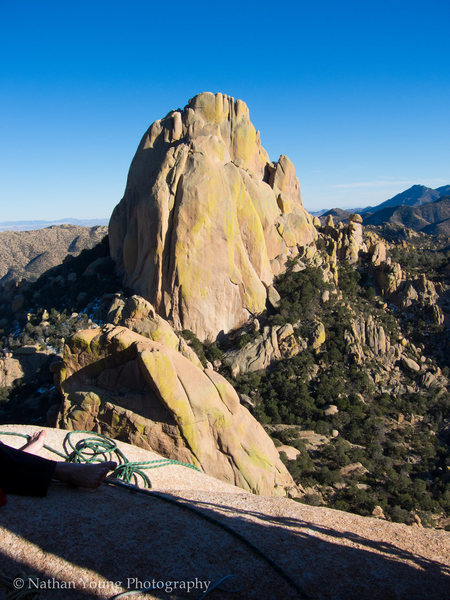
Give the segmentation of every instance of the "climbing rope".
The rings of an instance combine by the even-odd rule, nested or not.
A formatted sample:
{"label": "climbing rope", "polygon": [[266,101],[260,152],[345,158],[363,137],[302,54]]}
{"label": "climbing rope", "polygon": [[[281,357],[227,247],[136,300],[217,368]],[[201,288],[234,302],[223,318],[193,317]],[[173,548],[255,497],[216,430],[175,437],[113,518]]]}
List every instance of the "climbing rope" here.
{"label": "climbing rope", "polygon": [[[105,484],[124,488],[134,493],[143,494],[169,503],[194,513],[201,518],[219,527],[242,542],[260,558],[264,560],[279,575],[299,594],[299,600],[310,600],[310,598],[304,591],[280,566],[240,533],[219,520],[186,503],[181,499],[177,499],[151,489],[151,482],[144,470],[171,465],[179,465],[200,471],[199,467],[172,459],[158,459],[150,461],[131,462],[127,460],[124,454],[118,447],[115,441],[103,435],[84,430],[68,432],[63,442],[64,454],[45,444],[44,448],[69,462],[86,463],[116,461],[118,465],[111,475],[105,479]],[[139,593],[143,594],[147,592],[140,590],[129,590],[111,598],[111,600],[116,600]],[[31,436],[14,432],[0,432],[0,436],[9,435],[30,439]],[[212,589],[220,589],[220,584],[232,575],[227,575],[218,582],[200,598],[204,598]],[[90,436],[81,439],[74,443],[71,437],[77,434],[86,434]],[[11,600],[19,600],[23,596],[11,596]],[[139,477],[144,484],[144,488],[138,486]],[[0,583],[3,581],[0,572]]]}
{"label": "climbing rope", "polygon": [[[172,497],[154,490],[148,490],[136,487],[110,478],[106,478],[105,483],[120,487],[124,487],[134,493],[143,494],[160,499],[164,501],[194,513],[203,519],[219,527],[234,537],[238,539],[268,564],[299,594],[298,600],[310,600],[310,598],[302,588],[274,561],[243,535],[228,525],[196,508],[188,504],[181,499],[176,499]],[[121,598],[131,594],[134,590],[120,594]],[[110,600],[117,600],[118,596],[116,596]],[[221,583],[225,578],[218,582]],[[202,598],[206,595],[205,593]]]}
{"label": "climbing rope", "polygon": [[[63,441],[64,454],[48,445],[44,445],[45,449],[55,454],[67,462],[84,463],[115,461],[119,464],[110,476],[129,484],[133,481],[136,486],[140,480],[145,488],[152,488],[150,477],[143,471],[171,465],[183,466],[201,472],[199,468],[192,464],[165,458],[148,461],[128,461],[125,455],[118,447],[116,442],[104,435],[85,430],[69,431]],[[14,432],[0,432],[0,436],[5,435],[20,437],[29,440],[32,436]],[[72,437],[82,433],[88,436],[74,442]]]}

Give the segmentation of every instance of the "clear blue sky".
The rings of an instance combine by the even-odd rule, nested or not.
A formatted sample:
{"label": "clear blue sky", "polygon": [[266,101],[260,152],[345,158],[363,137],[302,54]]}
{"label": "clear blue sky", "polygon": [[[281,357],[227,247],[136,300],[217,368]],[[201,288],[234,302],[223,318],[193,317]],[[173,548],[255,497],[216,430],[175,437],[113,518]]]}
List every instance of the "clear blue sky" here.
{"label": "clear blue sky", "polygon": [[450,44],[448,40],[450,4],[447,0],[336,1],[234,2],[174,2],[94,0],[65,1],[2,0],[0,24],[0,220],[108,217],[123,194],[128,168],[141,136],[150,124],[201,91],[222,92],[247,101],[253,121],[272,160],[286,153],[295,165],[301,184],[304,203],[309,210],[377,204],[417,182],[432,187],[450,183]]}

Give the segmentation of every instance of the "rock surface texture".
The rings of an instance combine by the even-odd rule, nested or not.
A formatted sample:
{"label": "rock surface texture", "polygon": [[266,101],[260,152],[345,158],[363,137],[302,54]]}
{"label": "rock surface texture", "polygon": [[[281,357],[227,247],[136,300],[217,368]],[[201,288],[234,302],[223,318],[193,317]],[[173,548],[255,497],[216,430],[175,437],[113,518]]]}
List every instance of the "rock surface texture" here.
{"label": "rock surface texture", "polygon": [[153,123],[142,139],[130,168],[124,197],[112,214],[109,229],[111,255],[123,276],[124,282],[152,303],[157,313],[171,322],[176,329],[190,329],[201,339],[215,339],[220,332],[228,332],[264,310],[269,288],[275,275],[282,271],[288,257],[297,255],[297,247],[311,244],[317,236],[312,217],[303,209],[299,184],[293,165],[285,155],[273,164],[261,144],[259,134],[250,121],[248,108],[245,103],[222,94],[202,93],[192,99],[184,109],[170,112],[166,117]]}
{"label": "rock surface texture", "polygon": [[[284,496],[289,488],[295,488],[294,482],[283,464],[273,443],[262,427],[240,403],[237,393],[222,376],[210,369],[204,369],[184,356],[174,347],[138,334],[125,327],[106,325],[102,328],[79,331],[67,343],[64,353],[64,362],[59,375],[64,401],[59,420],[59,426],[66,429],[97,431],[159,453],[166,457],[197,465],[207,473],[227,482],[259,494]],[[124,317],[130,321],[134,319],[129,311]],[[158,338],[157,328],[150,333]]]}
{"label": "rock surface texture", "polygon": [[[449,579],[450,534],[444,531],[413,527],[298,503],[288,499],[255,496],[194,471],[176,465],[150,471],[154,489],[166,496],[167,502],[156,495],[143,495],[104,485],[95,493],[52,483],[47,498],[27,498],[9,495],[7,504],[0,508],[1,567],[12,580],[17,577],[25,578],[24,592],[30,591],[28,576],[42,583],[41,600],[70,600],[109,599],[122,592],[141,588],[144,593],[131,596],[137,600],[201,598],[206,588],[176,589],[172,582],[209,581],[210,597],[219,600],[296,600],[301,597],[322,600],[424,600],[441,600],[447,596]],[[299,586],[297,591],[271,566],[240,540],[214,523],[203,519],[188,508],[193,508],[236,531],[278,565]],[[119,442],[119,447],[129,460],[154,460],[155,454]],[[50,446],[60,449],[65,432],[46,430]],[[30,433],[38,428],[18,426],[2,426],[6,429]],[[218,588],[210,589],[227,575],[233,575]],[[14,444],[10,438],[0,437],[3,442]],[[0,595],[8,591],[1,582]]]}

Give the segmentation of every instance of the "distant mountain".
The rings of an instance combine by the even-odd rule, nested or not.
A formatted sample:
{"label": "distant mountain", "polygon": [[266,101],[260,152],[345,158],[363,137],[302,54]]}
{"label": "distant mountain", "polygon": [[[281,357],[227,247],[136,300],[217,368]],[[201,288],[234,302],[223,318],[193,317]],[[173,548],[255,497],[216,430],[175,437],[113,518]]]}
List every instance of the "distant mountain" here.
{"label": "distant mountain", "polygon": [[315,217],[320,217],[326,213],[328,209],[321,209],[323,210],[315,211],[309,211],[312,216]]}
{"label": "distant mountain", "polygon": [[[377,205],[363,208],[347,210],[339,208],[334,208],[328,211],[324,210],[313,213],[314,216],[319,216],[323,224],[329,214],[337,221],[347,222],[350,214],[357,213],[364,217],[364,225],[381,225],[385,223],[391,223],[427,233],[448,235],[449,225],[444,223],[450,215],[445,216],[448,209],[448,197],[450,197],[450,184],[434,189],[421,185],[413,185],[412,187]],[[421,210],[421,207],[433,206],[428,210]],[[439,199],[446,199],[445,203],[439,204]]]}
{"label": "distant mountain", "polygon": [[56,225],[68,224],[86,227],[103,226],[107,226],[109,222],[109,218],[89,219],[82,219],[68,218],[55,221],[36,220],[24,221],[8,221],[0,222],[0,231],[28,231],[40,229]]}
{"label": "distant mountain", "polygon": [[82,250],[92,248],[101,241],[108,232],[107,227],[101,226],[87,227],[65,224],[67,225],[55,225],[44,229],[28,231],[4,231],[0,233],[0,289],[7,287],[14,288],[15,283],[22,279],[32,281],[36,280],[41,274],[53,267],[62,263],[68,255],[77,256]]}
{"label": "distant mountain", "polygon": [[440,193],[441,197],[446,196],[450,196],[450,185],[446,185],[435,189]]}
{"label": "distant mountain", "polygon": [[327,216],[332,216],[334,221],[337,222],[341,221],[345,223],[348,222],[349,217],[354,211],[347,210],[339,208],[334,208],[323,213],[320,217],[322,223],[325,224]]}
{"label": "distant mountain", "polygon": [[450,218],[450,195],[438,200],[417,206],[411,206],[405,205],[399,206],[387,207],[371,214],[364,215],[364,225],[382,225],[388,223],[409,228],[418,231],[423,231],[427,233],[432,233],[439,230],[442,234],[447,230],[446,226],[437,226]]}
{"label": "distant mountain", "polygon": [[[362,214],[369,212],[374,213],[389,207],[405,206],[420,206],[427,203],[432,202],[438,199],[443,195],[440,191],[421,185],[413,185],[413,186],[380,204],[373,207],[368,207],[362,210]],[[450,186],[444,186],[445,188]]]}

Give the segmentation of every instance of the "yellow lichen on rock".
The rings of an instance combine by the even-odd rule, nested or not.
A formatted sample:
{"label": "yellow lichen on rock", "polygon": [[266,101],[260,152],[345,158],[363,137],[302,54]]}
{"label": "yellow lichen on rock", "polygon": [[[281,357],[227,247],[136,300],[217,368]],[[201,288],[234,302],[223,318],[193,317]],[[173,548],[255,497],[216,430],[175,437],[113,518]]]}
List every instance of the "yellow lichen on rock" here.
{"label": "yellow lichen on rock", "polygon": [[[59,384],[64,400],[59,417],[59,426],[68,429],[88,429],[101,432],[156,451],[165,456],[200,466],[206,473],[254,492],[269,495],[285,495],[285,488],[295,487],[293,481],[282,462],[273,443],[262,427],[240,403],[236,392],[224,378],[210,369],[201,369],[175,349],[147,338],[123,326],[106,325],[95,330],[81,331],[67,341],[64,356],[64,368],[60,370]],[[130,306],[142,307],[138,300],[134,299]],[[133,313],[124,306],[121,313]],[[96,348],[95,355],[91,350],[91,346]]]}
{"label": "yellow lichen on rock", "polygon": [[250,315],[264,311],[267,295],[266,289],[273,282],[275,266],[277,275],[297,245],[308,245],[316,239],[317,233],[311,218],[302,206],[300,187],[292,164],[284,155],[276,165],[270,162],[251,121],[246,103],[221,94],[203,93],[192,99],[183,111],[173,111],[165,118],[153,124],[143,138],[131,166],[124,198],[112,214],[109,231],[111,254],[128,285],[152,303],[157,313],[170,321],[178,329],[190,329],[201,339],[214,339],[222,331],[227,332],[245,322]]}

